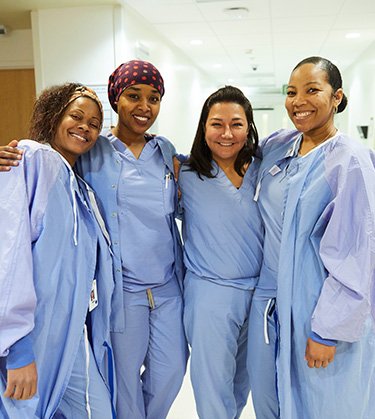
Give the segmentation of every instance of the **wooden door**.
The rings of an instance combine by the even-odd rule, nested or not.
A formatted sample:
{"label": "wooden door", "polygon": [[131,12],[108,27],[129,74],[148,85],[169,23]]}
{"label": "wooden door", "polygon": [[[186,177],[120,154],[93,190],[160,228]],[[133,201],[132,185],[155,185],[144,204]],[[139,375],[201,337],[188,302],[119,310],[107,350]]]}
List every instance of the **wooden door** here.
{"label": "wooden door", "polygon": [[28,137],[29,123],[33,105],[36,95],[35,86],[34,69],[18,69],[16,70],[0,70],[0,145],[5,145],[12,139],[20,139]]}

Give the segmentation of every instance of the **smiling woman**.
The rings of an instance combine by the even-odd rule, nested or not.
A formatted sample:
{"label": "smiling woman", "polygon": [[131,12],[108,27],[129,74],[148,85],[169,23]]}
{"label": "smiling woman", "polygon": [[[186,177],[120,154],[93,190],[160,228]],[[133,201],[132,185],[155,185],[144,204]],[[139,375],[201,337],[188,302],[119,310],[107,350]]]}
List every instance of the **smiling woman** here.
{"label": "smiling woman", "polygon": [[[0,417],[6,419],[16,417],[35,417],[52,418],[55,413],[68,417],[112,418],[112,395],[108,389],[113,387],[111,375],[113,365],[110,348],[109,317],[113,286],[112,273],[112,262],[107,242],[93,214],[100,219],[92,189],[71,169],[77,158],[95,144],[101,127],[103,117],[101,104],[95,93],[82,85],[71,83],[49,88],[42,92],[35,104],[32,119],[31,135],[34,140],[23,140],[18,143],[24,155],[18,167],[0,175],[0,219],[2,234],[0,245],[1,268],[0,273],[0,392]],[[91,293],[95,296],[89,305]]]}

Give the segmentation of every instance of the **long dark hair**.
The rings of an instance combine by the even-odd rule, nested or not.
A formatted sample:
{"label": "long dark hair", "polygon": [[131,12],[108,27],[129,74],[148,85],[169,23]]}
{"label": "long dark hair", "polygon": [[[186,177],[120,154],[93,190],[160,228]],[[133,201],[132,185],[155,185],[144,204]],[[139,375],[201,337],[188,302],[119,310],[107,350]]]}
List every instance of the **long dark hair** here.
{"label": "long dark hair", "polygon": [[[343,83],[342,82],[342,78],[339,69],[332,62],[325,58],[317,56],[313,56],[304,59],[300,62],[294,67],[293,71],[305,64],[313,64],[318,66],[325,72],[327,76],[327,80],[333,89],[334,93],[339,89],[342,88]],[[344,93],[341,101],[337,108],[337,113],[343,112],[347,105],[348,100]]]}
{"label": "long dark hair", "polygon": [[243,176],[245,171],[244,166],[250,162],[258,146],[258,133],[253,118],[253,110],[250,102],[239,88],[231,86],[225,86],[212,94],[207,98],[203,106],[200,117],[196,133],[189,158],[187,162],[191,169],[197,172],[199,177],[204,176],[211,178],[217,176],[212,173],[213,168],[212,163],[212,153],[205,141],[205,126],[211,107],[218,103],[235,103],[240,105],[244,109],[249,129],[246,143],[239,153],[235,161],[234,168],[239,175]]}

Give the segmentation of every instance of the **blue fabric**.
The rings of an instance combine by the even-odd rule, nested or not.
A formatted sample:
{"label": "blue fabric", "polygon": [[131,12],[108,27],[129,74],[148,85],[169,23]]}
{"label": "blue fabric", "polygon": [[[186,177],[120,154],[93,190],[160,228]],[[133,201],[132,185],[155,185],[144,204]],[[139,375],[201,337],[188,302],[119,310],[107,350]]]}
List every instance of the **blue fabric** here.
{"label": "blue fabric", "polygon": [[187,270],[185,281],[184,298],[185,302],[184,321],[187,339],[191,347],[191,379],[199,418],[206,419],[216,419],[239,418],[246,403],[250,389],[250,385],[246,367],[248,325],[247,320],[253,292],[238,288],[219,285],[215,282],[203,280]]}
{"label": "blue fabric", "polygon": [[222,285],[232,286],[243,289],[253,289],[258,279],[262,257],[263,229],[259,212],[256,204],[252,199],[254,192],[259,161],[255,160],[251,164],[244,177],[241,187],[237,189],[230,181],[222,170],[214,163],[214,171],[218,173],[215,178],[206,178],[200,179],[197,174],[184,165],[180,172],[179,183],[182,194],[180,205],[182,220],[182,232],[184,244],[184,260],[186,268],[198,276]]}
{"label": "blue fabric", "polygon": [[[103,380],[97,368],[91,347],[89,343],[85,349],[85,335],[82,333],[76,358],[68,384],[56,413],[53,419],[61,415],[66,418],[87,418],[89,410],[91,419],[110,419],[112,410],[110,393]],[[89,376],[88,387],[86,387],[87,383],[87,375]],[[89,365],[86,370],[86,365],[87,361]]]}
{"label": "blue fabric", "polygon": [[23,367],[33,362],[35,359],[34,353],[32,345],[32,340],[28,334],[13,344],[9,349],[9,352],[7,357],[6,366],[7,369],[15,369]]}
{"label": "blue fabric", "polygon": [[[308,419],[329,418],[368,418],[372,416],[375,399],[375,338],[371,312],[374,308],[374,294],[375,272],[374,259],[375,158],[373,153],[356,141],[340,133],[305,156],[290,159],[290,152],[301,134],[295,131],[280,131],[270,136],[263,144],[263,159],[260,169],[260,178],[275,165],[282,165],[286,158],[290,160],[286,180],[281,243],[275,243],[280,249],[277,271],[277,311],[279,322],[276,368],[277,383],[281,419],[298,419],[305,415]],[[307,340],[312,331],[324,339],[337,340],[335,360],[325,369],[309,369],[304,358]],[[252,351],[249,362],[260,363],[257,354],[262,354],[263,346]],[[249,324],[249,329],[262,336],[264,324]],[[259,382],[255,376],[251,384],[255,394],[262,394],[262,388],[255,389]],[[259,201],[273,197],[266,197],[260,183]],[[272,176],[273,182],[279,182],[282,172]],[[262,268],[261,277],[270,273]],[[269,395],[269,399],[275,399],[274,393]],[[264,389],[273,388],[265,384]]]}
{"label": "blue fabric", "polygon": [[[7,245],[11,250],[13,257],[7,271],[12,273],[12,282],[26,284],[29,276],[33,282],[33,286],[38,302],[34,313],[35,325],[30,335],[32,340],[38,372],[38,396],[25,404],[30,406],[29,418],[32,411],[39,417],[48,418],[52,417],[58,406],[68,384],[78,348],[87,313],[92,281],[96,278],[99,290],[99,305],[92,313],[92,323],[94,330],[92,336],[92,343],[97,365],[104,379],[106,379],[108,370],[112,368],[111,362],[106,355],[106,348],[110,345],[109,322],[109,313],[113,288],[111,259],[107,244],[104,239],[84,197],[84,185],[78,181],[71,170],[63,161],[60,155],[49,147],[30,141],[23,141],[19,144],[25,151],[23,160],[18,168],[0,177],[1,202],[7,202],[11,207],[11,211],[5,211],[0,220],[2,231],[6,233],[8,238]],[[12,235],[7,233],[13,231],[15,225],[26,226],[22,231],[22,240],[23,246],[19,246],[18,234]],[[13,405],[17,410],[21,403],[8,399],[7,403]],[[26,315],[25,311],[20,309],[21,318]],[[35,412],[35,402],[39,395],[39,401]],[[2,371],[4,377],[7,371]],[[5,260],[1,253],[1,260]]]}
{"label": "blue fabric", "polygon": [[[98,197],[99,205],[107,226],[111,238],[114,261],[115,288],[112,303],[111,329],[114,346],[114,355],[119,386],[117,405],[120,410],[129,401],[129,394],[124,394],[121,375],[129,372],[123,366],[122,362],[125,358],[132,357],[133,349],[128,343],[128,338],[124,333],[127,323],[124,314],[127,308],[124,304],[123,275],[122,246],[126,246],[126,236],[121,243],[121,234],[119,218],[126,209],[123,203],[119,202],[118,197],[121,186],[127,188],[126,181],[122,186],[122,157],[119,152],[110,141],[108,137],[113,137],[108,131],[106,136],[100,136],[95,145],[91,150],[80,158],[76,165],[79,172],[94,189]],[[175,362],[171,361],[172,374],[168,367],[168,373],[172,375],[170,392],[168,396],[164,393],[165,400],[161,400],[160,394],[152,403],[152,397],[145,396],[143,401],[136,400],[138,405],[144,403],[145,408],[155,412],[155,418],[160,419],[157,414],[164,411],[166,406],[171,404],[182,382],[187,357],[186,350],[186,339],[181,334],[176,332],[182,330],[182,321],[178,300],[174,306],[173,303],[177,299],[171,298],[167,306],[176,308],[176,313],[172,315],[169,309],[162,309],[149,312],[149,308],[140,307],[146,312],[140,319],[142,326],[135,329],[135,337],[140,340],[149,329],[151,320],[150,336],[148,358],[140,361],[145,363],[146,371],[145,377],[154,370],[159,372],[160,368],[157,364],[158,356],[169,356],[173,348]],[[170,185],[174,193],[169,195],[167,204],[171,207],[165,216],[173,241],[173,246],[171,250],[174,263],[173,270],[181,293],[184,270],[180,235],[174,217],[174,212],[177,202],[177,191],[174,176],[171,176]],[[174,147],[167,139],[157,136],[151,144],[155,144],[155,148],[161,153],[162,159],[158,159],[161,169],[167,173],[173,173],[173,157],[175,153]],[[176,333],[175,339],[179,339],[179,344],[174,347],[168,344],[162,345],[161,349],[155,350],[152,341],[153,333],[160,331],[161,335],[160,342],[170,334],[165,330],[171,322],[174,326],[170,333]],[[141,197],[132,203],[138,205],[138,211],[144,211],[146,215],[150,210],[148,201]],[[136,244],[136,249],[143,257],[145,269],[147,268],[148,254],[144,254],[142,249]],[[154,240],[155,248],[151,251],[157,253],[160,244]],[[158,313],[171,318],[158,317]],[[152,286],[152,293],[159,288]],[[140,378],[138,369],[137,383]],[[146,291],[141,292],[145,298]],[[149,277],[153,274],[150,268]],[[160,282],[160,277],[155,279]],[[169,281],[165,286],[173,282]],[[163,190],[159,189],[161,195]],[[124,258],[126,264],[126,254]]]}
{"label": "blue fabric", "polygon": [[336,340],[324,339],[317,334],[318,333],[312,332],[310,334],[310,338],[316,342],[324,344],[328,346],[335,346],[337,345],[337,341]]}
{"label": "blue fabric", "polygon": [[[111,238],[114,261],[114,267],[115,289],[112,301],[111,330],[115,332],[121,332],[124,330],[123,303],[123,288],[122,267],[120,243],[119,214],[120,209],[118,205],[117,196],[121,173],[122,161],[118,151],[114,147],[106,136],[101,135],[92,149],[80,158],[76,164],[77,170],[92,187],[95,191],[99,202],[99,207],[104,218]],[[170,214],[170,223],[174,245],[173,247],[175,263],[174,265],[175,273],[182,288],[184,274],[184,268],[182,258],[182,252],[181,241],[178,229],[174,219],[174,214]],[[168,140],[163,137],[157,136],[155,138],[163,156],[164,165],[168,168],[170,172],[173,172],[173,157],[175,150],[173,146]],[[174,198],[177,203],[177,189]]]}
{"label": "blue fabric", "polygon": [[[152,292],[155,308],[151,309],[146,291],[134,292],[124,291],[124,308],[125,328],[123,333],[112,333],[114,352],[119,354],[116,359],[118,390],[117,414],[119,418],[146,419],[156,419],[165,418],[181,386],[186,368],[188,351],[182,321],[183,302],[180,287],[175,278],[162,286],[153,288]],[[141,375],[141,367],[145,367]]]}
{"label": "blue fabric", "polygon": [[184,243],[184,258],[187,269],[184,285],[184,298],[185,302],[184,319],[185,330],[191,349],[191,377],[198,414],[203,419],[238,418],[246,404],[250,388],[246,367],[247,345],[247,321],[251,303],[252,291],[257,282],[262,258],[263,229],[257,205],[252,199],[254,193],[259,161],[253,160],[245,175],[241,187],[237,189],[218,166],[213,162],[216,178],[201,178],[186,165],[182,167],[179,180],[182,195],[180,205],[180,212]]}
{"label": "blue fabric", "polygon": [[[119,139],[112,135],[108,137],[118,152],[122,160],[122,166],[118,191],[120,242],[124,286],[125,290],[134,292],[161,285],[169,281],[174,275],[174,244],[169,217],[174,213],[175,205],[175,185],[172,179],[173,174],[164,164],[162,154],[155,138],[151,138],[145,145],[138,159],[133,154]],[[147,263],[143,262],[147,254]]]}

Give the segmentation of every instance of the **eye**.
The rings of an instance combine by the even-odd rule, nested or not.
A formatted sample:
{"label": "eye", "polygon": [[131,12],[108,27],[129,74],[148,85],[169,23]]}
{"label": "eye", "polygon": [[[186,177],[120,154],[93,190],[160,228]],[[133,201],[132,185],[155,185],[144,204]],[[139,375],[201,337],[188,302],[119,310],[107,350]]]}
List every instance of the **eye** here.
{"label": "eye", "polygon": [[242,122],[236,122],[238,123],[234,123],[232,126],[236,128],[242,128],[244,126]]}
{"label": "eye", "polygon": [[319,89],[312,87],[308,89],[307,92],[310,93],[315,93],[319,91]]}
{"label": "eye", "polygon": [[137,100],[139,99],[139,95],[135,93],[130,93],[129,95],[128,93],[128,97],[133,100]]}
{"label": "eye", "polygon": [[81,119],[80,115],[76,114],[70,114],[71,118],[75,120],[80,120]]}
{"label": "eye", "polygon": [[286,94],[288,97],[292,97],[295,96],[295,92],[290,90],[289,91],[288,90]]}
{"label": "eye", "polygon": [[151,96],[153,97],[150,97],[149,101],[154,104],[157,104],[160,100],[160,98],[156,96]]}
{"label": "eye", "polygon": [[99,125],[96,123],[92,123],[94,122],[90,123],[90,125],[93,129],[97,129],[98,130],[99,129]]}

